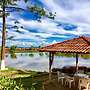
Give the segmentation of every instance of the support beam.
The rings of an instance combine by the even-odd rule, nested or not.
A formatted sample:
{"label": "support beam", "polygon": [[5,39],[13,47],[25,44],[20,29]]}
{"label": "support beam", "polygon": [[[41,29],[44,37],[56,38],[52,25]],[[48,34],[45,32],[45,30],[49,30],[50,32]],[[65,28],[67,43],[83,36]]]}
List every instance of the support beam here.
{"label": "support beam", "polygon": [[53,52],[49,52],[49,80],[51,80],[52,67],[53,62],[54,58],[54,53]]}
{"label": "support beam", "polygon": [[76,53],[76,73],[78,73],[78,53]]}

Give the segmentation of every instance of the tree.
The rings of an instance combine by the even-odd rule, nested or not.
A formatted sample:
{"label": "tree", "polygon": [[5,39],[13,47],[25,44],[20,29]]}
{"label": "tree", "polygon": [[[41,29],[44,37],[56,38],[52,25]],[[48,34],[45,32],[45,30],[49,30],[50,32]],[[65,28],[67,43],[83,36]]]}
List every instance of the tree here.
{"label": "tree", "polygon": [[16,58],[16,53],[15,55],[16,47],[15,45],[12,45],[10,48],[9,52],[11,56],[11,58]]}
{"label": "tree", "polygon": [[[5,55],[5,47],[6,33],[6,16],[10,13],[7,13],[6,8],[7,7],[10,5],[16,5],[15,1],[18,1],[16,0],[0,0],[0,5],[2,9],[0,15],[1,13],[2,19],[2,26],[3,24],[2,29],[2,41],[1,54],[1,70],[5,70],[5,59],[4,61],[5,57],[4,59]],[[23,0],[26,2],[27,2],[27,0]],[[19,9],[18,7],[17,9]],[[14,7],[13,6],[13,8],[14,8]],[[16,7],[15,8],[16,10]]]}
{"label": "tree", "polygon": [[29,11],[35,13],[36,16],[38,21],[41,22],[41,18],[44,17],[48,17],[46,18],[53,19],[54,20],[56,15],[56,11],[54,14],[52,12],[48,12],[48,14],[46,10],[45,12],[45,9],[41,7],[39,7],[36,5],[31,5],[33,6],[29,6],[27,7]]}
{"label": "tree", "polygon": [[[23,9],[18,7],[14,7],[16,6],[16,2],[21,0],[0,0],[0,5],[2,9],[1,11],[0,9],[0,15],[2,18],[2,26],[3,24],[2,29],[2,41],[1,54],[1,70],[5,70],[5,59],[4,61],[5,57],[4,59],[5,55],[5,48],[6,34],[6,16],[7,16],[11,13],[9,12],[13,12],[13,10],[17,11],[21,10],[25,10]],[[27,10],[36,14],[37,17],[38,15],[37,19],[40,23],[41,21],[41,17],[45,16],[51,19],[54,19],[56,13],[54,14],[53,15],[50,11],[47,15],[46,12],[43,8],[37,7],[39,6],[33,5],[35,6],[29,6],[28,5]],[[22,0],[26,3],[28,0]],[[19,30],[16,31],[19,32]],[[10,10],[7,10],[8,9]]]}

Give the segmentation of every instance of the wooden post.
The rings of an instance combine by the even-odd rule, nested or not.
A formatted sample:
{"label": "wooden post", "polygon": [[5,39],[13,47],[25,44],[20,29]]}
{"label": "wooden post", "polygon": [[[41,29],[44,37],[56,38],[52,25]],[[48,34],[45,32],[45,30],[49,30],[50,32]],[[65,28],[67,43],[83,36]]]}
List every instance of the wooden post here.
{"label": "wooden post", "polygon": [[76,52],[76,73],[78,73],[78,54]]}
{"label": "wooden post", "polygon": [[54,53],[50,52],[49,53],[49,79],[51,82],[51,77],[52,69],[51,69],[53,62],[54,57]]}

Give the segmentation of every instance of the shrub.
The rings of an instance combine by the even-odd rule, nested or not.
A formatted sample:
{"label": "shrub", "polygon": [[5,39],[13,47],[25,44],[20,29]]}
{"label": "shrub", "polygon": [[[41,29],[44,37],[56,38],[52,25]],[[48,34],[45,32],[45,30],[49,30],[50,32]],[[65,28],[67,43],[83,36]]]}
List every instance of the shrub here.
{"label": "shrub", "polygon": [[15,47],[14,45],[10,47],[10,52],[9,50],[10,54],[11,54],[15,53],[16,49],[16,45]]}
{"label": "shrub", "polygon": [[16,53],[15,55],[16,47],[17,46],[12,45],[14,46],[11,46],[9,51],[11,55],[11,58],[16,58]]}
{"label": "shrub", "polygon": [[0,77],[0,90],[24,90],[23,85],[20,83],[17,85],[16,81],[7,77]]}

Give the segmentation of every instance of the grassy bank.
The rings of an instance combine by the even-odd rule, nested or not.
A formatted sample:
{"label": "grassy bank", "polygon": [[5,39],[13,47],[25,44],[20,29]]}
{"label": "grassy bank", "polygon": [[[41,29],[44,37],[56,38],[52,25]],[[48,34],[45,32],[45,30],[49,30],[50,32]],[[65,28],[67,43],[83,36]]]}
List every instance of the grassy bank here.
{"label": "grassy bank", "polygon": [[[26,71],[22,70],[18,70],[11,68],[7,69],[9,70],[0,71],[0,78],[3,77],[7,77],[16,81],[17,84],[22,84],[24,88],[24,90],[28,90],[26,89],[31,90],[30,88],[32,87],[37,88],[34,90],[40,90],[42,88],[44,80],[48,79],[46,77],[46,75],[49,75],[47,73],[43,72],[27,71],[25,70]],[[45,78],[44,76],[45,74]]]}
{"label": "grassy bank", "polygon": [[[74,53],[62,53],[58,52],[54,55],[64,57],[76,57],[76,54]],[[79,58],[88,59],[90,58],[90,54],[79,54]]]}

